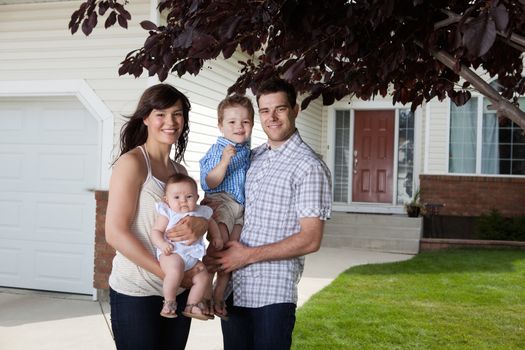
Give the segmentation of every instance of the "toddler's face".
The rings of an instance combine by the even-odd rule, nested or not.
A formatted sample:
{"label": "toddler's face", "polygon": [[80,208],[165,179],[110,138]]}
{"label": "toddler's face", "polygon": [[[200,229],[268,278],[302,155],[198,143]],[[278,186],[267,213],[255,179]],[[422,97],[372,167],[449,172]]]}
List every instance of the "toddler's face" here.
{"label": "toddler's face", "polygon": [[223,110],[223,119],[221,124],[219,124],[219,128],[224,137],[233,142],[242,144],[248,141],[251,135],[253,126],[250,116],[250,114],[247,109],[241,106],[232,106]]}
{"label": "toddler's face", "polygon": [[182,182],[178,183],[170,183],[166,190],[165,199],[169,206],[172,210],[178,213],[184,213],[192,211],[196,209],[198,197],[199,197],[194,185],[188,182]]}

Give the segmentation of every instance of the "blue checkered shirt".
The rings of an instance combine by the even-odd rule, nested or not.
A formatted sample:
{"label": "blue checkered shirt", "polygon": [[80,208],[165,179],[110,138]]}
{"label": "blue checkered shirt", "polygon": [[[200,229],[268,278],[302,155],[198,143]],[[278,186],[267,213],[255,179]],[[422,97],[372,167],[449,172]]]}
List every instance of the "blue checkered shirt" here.
{"label": "blue checkered shirt", "polygon": [[[210,148],[206,154],[200,161],[200,180],[202,189],[207,193],[225,192],[231,195],[239,204],[244,205],[245,201],[244,187],[245,188],[246,173],[250,165],[250,150],[248,144],[237,144],[223,137],[218,137],[217,142]],[[209,172],[218,165],[221,159],[224,148],[229,144],[234,145],[236,150],[236,155],[231,160],[229,164],[223,182],[216,187],[212,189],[207,185],[205,180]]]}
{"label": "blue checkered shirt", "polygon": [[[331,179],[329,169],[310,147],[303,142],[297,130],[288,141],[277,149],[270,149],[266,144],[255,148],[252,152],[251,165],[247,174],[246,187],[246,198],[244,224],[240,240],[244,245],[252,247],[275,243],[301,231],[299,219],[307,217],[318,217],[325,221],[330,215],[332,202],[331,189]],[[234,295],[234,306],[255,308],[277,303],[297,303],[297,285],[303,272],[304,257],[283,260],[267,261],[252,264],[233,272],[232,284]]]}

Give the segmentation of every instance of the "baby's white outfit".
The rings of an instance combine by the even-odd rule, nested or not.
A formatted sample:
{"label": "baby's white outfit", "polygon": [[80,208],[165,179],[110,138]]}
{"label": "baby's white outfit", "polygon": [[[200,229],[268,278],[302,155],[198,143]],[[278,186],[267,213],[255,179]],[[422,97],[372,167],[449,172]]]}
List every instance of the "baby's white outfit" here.
{"label": "baby's white outfit", "polygon": [[[188,245],[184,242],[175,242],[170,240],[164,235],[165,240],[172,244],[173,248],[173,253],[180,255],[184,262],[186,271],[192,268],[205,254],[205,245],[202,238],[191,245]],[[201,217],[209,220],[213,214],[213,211],[210,207],[202,205],[197,205],[196,210],[191,212],[181,213],[174,212],[165,202],[157,202],[155,206],[158,214],[162,215],[168,218],[169,220],[166,230],[169,230],[183,218],[189,216]],[[160,249],[156,248],[156,254],[158,260],[163,253]]]}

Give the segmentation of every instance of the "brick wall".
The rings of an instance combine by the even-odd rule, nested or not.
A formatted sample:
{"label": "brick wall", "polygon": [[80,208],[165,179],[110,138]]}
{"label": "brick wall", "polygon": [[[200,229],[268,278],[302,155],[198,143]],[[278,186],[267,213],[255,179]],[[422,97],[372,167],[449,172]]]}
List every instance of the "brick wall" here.
{"label": "brick wall", "polygon": [[105,290],[109,289],[108,280],[112,265],[112,261],[116,251],[106,243],[105,236],[105,220],[108,196],[108,191],[95,191],[96,207],[95,247],[94,278],[93,288]]}
{"label": "brick wall", "polygon": [[439,214],[444,215],[467,216],[478,216],[484,213],[488,213],[492,209],[496,209],[504,216],[511,217],[516,216],[525,215],[525,178],[473,176],[439,175],[420,175],[420,198],[422,203],[426,203],[445,204],[440,210]]}

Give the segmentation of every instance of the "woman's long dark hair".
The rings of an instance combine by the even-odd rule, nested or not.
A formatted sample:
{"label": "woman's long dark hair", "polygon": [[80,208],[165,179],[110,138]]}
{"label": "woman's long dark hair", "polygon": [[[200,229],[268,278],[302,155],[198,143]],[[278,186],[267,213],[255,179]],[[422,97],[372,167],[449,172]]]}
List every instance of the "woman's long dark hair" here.
{"label": "woman's long dark hair", "polygon": [[129,120],[123,125],[120,135],[120,153],[117,158],[138,146],[146,142],[148,135],[147,126],[142,122],[150,114],[153,109],[165,109],[173,106],[179,101],[181,101],[183,110],[184,124],[181,134],[175,146],[175,155],[174,160],[177,162],[184,160],[184,154],[188,142],[189,126],[189,112],[191,108],[190,102],[186,96],[174,87],[168,84],[157,84],[146,89],[139,100],[136,110],[132,115],[127,117]]}

